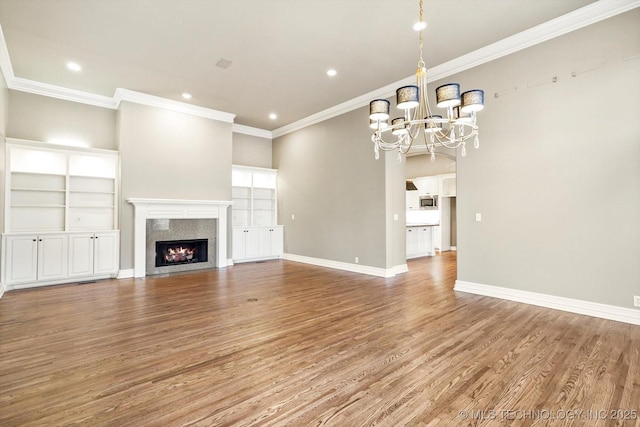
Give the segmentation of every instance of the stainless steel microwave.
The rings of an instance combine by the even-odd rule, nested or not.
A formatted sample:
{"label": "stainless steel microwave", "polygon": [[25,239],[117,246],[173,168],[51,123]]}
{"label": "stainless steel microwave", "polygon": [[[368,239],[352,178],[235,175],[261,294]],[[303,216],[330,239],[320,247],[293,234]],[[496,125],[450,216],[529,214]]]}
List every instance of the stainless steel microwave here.
{"label": "stainless steel microwave", "polygon": [[438,196],[429,196],[431,195],[426,196],[422,195],[424,196],[419,196],[419,208],[423,210],[434,210],[438,209]]}

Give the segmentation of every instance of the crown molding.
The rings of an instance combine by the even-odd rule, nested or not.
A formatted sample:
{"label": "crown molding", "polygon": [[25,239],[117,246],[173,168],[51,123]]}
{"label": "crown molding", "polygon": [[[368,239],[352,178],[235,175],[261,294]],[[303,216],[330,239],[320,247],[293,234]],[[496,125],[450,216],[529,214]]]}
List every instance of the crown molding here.
{"label": "crown molding", "polygon": [[233,133],[238,133],[253,136],[264,138],[271,140],[273,136],[272,132],[267,130],[248,126],[234,123],[232,128]]}
{"label": "crown molding", "polygon": [[[427,76],[427,84],[475,67],[571,32],[628,11],[640,6],[640,0],[599,0],[586,6],[474,51],[444,63],[428,69]],[[380,98],[385,99],[394,95],[396,88],[409,84],[415,84],[415,74],[406,78],[307,117],[274,130],[272,137],[276,138],[368,105],[372,99]]]}
{"label": "crown molding", "polygon": [[229,113],[207,108],[172,100],[144,93],[122,88],[117,88],[113,98],[117,109],[121,102],[125,101],[139,104],[183,113],[195,116],[202,117],[224,122],[233,123],[236,114]]}
{"label": "crown molding", "polygon": [[9,55],[1,24],[0,26],[0,70],[3,74],[4,78],[7,83],[15,78],[11,61]]}
{"label": "crown molding", "polygon": [[113,98],[82,91],[49,84],[23,78],[16,77],[6,82],[9,89],[70,101],[116,110],[117,106]]}

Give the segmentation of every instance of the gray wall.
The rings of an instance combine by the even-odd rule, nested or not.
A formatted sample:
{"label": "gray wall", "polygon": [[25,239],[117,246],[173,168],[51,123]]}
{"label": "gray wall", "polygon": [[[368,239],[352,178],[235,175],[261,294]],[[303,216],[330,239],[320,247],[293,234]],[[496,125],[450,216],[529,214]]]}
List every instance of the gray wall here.
{"label": "gray wall", "polygon": [[437,155],[433,163],[430,159],[430,155],[424,155],[424,154],[408,156],[406,159],[406,176],[408,179],[418,177],[429,176],[452,173],[456,173],[456,168],[455,151],[447,150],[449,152],[451,157],[442,155]]}
{"label": "gray wall", "polygon": [[121,269],[133,269],[133,206],[126,202],[126,198],[152,198],[208,200],[231,200],[232,130],[232,124],[127,102],[122,102],[118,111],[117,122],[121,167],[121,193],[120,216],[121,244]]}
{"label": "gray wall", "polygon": [[[362,108],[274,139],[273,149],[273,165],[278,171],[279,223],[284,224],[285,244],[285,253],[343,262],[354,263],[355,257],[359,257],[359,264],[382,268],[387,267],[386,240],[386,202],[385,159],[375,160],[368,126],[368,108]],[[404,176],[402,174],[399,186],[404,190]],[[295,213],[295,220],[290,219]],[[400,211],[404,210],[404,202]]]}
{"label": "gray wall", "polygon": [[[632,308],[632,295],[640,295],[640,125],[640,61],[636,58],[640,48],[640,8],[629,12],[463,73],[446,80],[461,82],[463,88],[482,87],[486,92],[486,109],[479,114],[481,146],[479,151],[470,149],[466,158],[457,157],[458,280],[460,280]],[[482,212],[482,222],[475,222],[475,212]],[[503,92],[502,96],[494,98],[494,92]],[[551,83],[553,76],[559,77],[557,83]]]}
{"label": "gray wall", "polygon": [[12,90],[9,93],[11,107],[9,113],[7,132],[8,137],[46,142],[58,139],[84,142],[86,147],[116,150],[117,146],[115,125],[116,111],[108,108],[104,108]]}
{"label": "gray wall", "polygon": [[267,168],[272,168],[272,140],[264,138],[233,132],[233,147],[232,160],[234,165],[238,165]]}

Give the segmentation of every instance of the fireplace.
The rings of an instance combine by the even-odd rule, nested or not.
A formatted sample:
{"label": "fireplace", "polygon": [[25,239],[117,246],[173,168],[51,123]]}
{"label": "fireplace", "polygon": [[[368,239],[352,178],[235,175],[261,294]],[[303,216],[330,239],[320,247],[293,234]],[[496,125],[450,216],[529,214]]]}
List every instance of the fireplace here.
{"label": "fireplace", "polygon": [[[147,275],[211,268],[222,268],[233,263],[227,259],[227,210],[232,201],[130,198],[126,200],[134,206],[134,268],[131,276],[141,278]],[[199,239],[208,238],[208,262],[190,263],[159,267],[155,267],[155,241]]]}
{"label": "fireplace", "polygon": [[190,264],[208,261],[208,239],[194,239],[190,240],[181,240],[155,241],[155,266],[159,267],[186,264]]}

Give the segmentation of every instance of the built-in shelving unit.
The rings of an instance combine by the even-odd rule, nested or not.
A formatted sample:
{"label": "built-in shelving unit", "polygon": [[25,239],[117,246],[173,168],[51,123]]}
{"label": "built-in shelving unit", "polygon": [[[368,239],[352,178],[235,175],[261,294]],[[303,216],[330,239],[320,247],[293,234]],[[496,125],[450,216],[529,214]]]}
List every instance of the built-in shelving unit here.
{"label": "built-in shelving unit", "polygon": [[232,224],[235,226],[269,226],[276,225],[277,219],[277,171],[272,169],[253,168],[238,166],[234,166],[232,172],[232,197],[233,203],[232,214]]}
{"label": "built-in shelving unit", "polygon": [[277,225],[277,171],[272,169],[256,168],[241,166],[233,166],[232,173],[232,194],[233,256],[234,262],[242,262],[281,257],[283,253],[283,227]]}
{"label": "built-in shelving unit", "polygon": [[55,146],[31,141],[7,139],[5,179],[6,184],[2,266],[3,281],[9,289],[67,282],[83,278],[108,277],[118,272],[119,234],[117,230],[119,157],[115,151]]}

